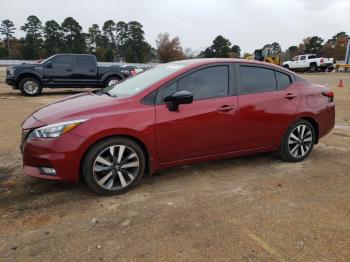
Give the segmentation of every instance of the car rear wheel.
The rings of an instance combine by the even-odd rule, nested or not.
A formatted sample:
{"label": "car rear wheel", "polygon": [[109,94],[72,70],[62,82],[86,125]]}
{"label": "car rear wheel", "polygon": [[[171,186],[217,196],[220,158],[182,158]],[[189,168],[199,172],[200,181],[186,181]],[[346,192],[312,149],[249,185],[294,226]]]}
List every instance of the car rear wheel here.
{"label": "car rear wheel", "polygon": [[310,71],[311,73],[315,73],[316,72],[318,68],[317,69],[317,64],[313,63],[310,65]]}
{"label": "car rear wheel", "polygon": [[145,156],[139,145],[132,140],[125,138],[115,137],[100,142],[95,145],[88,151],[83,164],[83,177],[87,184],[97,193],[105,195],[113,195],[123,193],[127,191],[137,183],[143,175],[145,167]]}
{"label": "car rear wheel", "polygon": [[19,88],[24,96],[36,96],[40,95],[42,91],[42,87],[40,82],[37,79],[33,78],[25,78],[21,80],[19,84]]}
{"label": "car rear wheel", "polygon": [[292,162],[298,162],[303,160],[312,152],[315,141],[315,130],[312,124],[305,120],[299,120],[290,127],[286,133],[281,144],[280,151],[280,155],[284,160]]}

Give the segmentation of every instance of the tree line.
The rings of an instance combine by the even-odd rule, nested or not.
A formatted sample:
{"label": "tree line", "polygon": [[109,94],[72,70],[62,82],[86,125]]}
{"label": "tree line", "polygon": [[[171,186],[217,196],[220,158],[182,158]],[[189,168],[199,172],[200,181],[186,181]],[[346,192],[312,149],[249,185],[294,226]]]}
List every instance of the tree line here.
{"label": "tree line", "polygon": [[[0,27],[0,59],[22,59],[35,60],[45,58],[57,53],[84,53],[96,55],[98,61],[120,61],[132,63],[163,62],[201,57],[206,58],[216,57],[227,58],[244,58],[252,55],[247,53],[242,55],[240,47],[221,35],[218,35],[210,46],[200,52],[195,52],[189,48],[183,49],[179,37],[172,37],[167,33],[162,33],[157,36],[155,49],[145,39],[142,24],[136,21],[129,22],[108,20],[103,23],[102,28],[97,24],[92,24],[85,33],[81,25],[72,17],[65,18],[61,24],[52,19],[44,23],[37,17],[32,15],[27,18],[26,23],[19,28],[26,35],[21,38],[14,37],[16,27],[12,21],[8,19],[2,20]],[[344,59],[349,36],[345,32],[341,32],[326,41],[318,36],[307,37],[298,45],[291,46],[281,53],[283,59],[290,59],[297,55],[305,53],[314,53],[322,56],[333,57],[339,60]],[[280,47],[279,43],[274,41],[273,45]]]}

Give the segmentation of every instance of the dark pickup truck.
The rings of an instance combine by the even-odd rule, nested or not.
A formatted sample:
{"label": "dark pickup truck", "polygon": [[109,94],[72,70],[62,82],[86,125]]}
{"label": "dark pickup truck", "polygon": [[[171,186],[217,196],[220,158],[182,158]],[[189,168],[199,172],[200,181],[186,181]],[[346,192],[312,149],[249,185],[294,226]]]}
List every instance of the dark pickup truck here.
{"label": "dark pickup truck", "polygon": [[36,96],[41,94],[43,87],[57,88],[60,87],[93,87],[102,88],[115,83],[133,74],[132,71],[119,66],[98,66],[97,63],[96,57],[92,55],[74,54],[56,54],[36,64],[25,64],[9,67],[7,70],[6,83],[15,89],[19,89],[25,96]]}

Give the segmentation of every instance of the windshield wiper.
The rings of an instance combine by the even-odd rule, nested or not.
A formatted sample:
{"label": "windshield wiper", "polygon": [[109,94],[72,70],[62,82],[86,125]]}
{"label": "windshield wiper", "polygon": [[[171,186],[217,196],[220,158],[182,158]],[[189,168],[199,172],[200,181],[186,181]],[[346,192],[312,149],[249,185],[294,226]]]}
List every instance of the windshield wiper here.
{"label": "windshield wiper", "polygon": [[112,97],[117,97],[116,95],[112,95],[109,91],[110,91],[114,88],[112,86],[108,86],[108,87],[98,90],[95,92],[98,96],[99,95],[105,94]]}

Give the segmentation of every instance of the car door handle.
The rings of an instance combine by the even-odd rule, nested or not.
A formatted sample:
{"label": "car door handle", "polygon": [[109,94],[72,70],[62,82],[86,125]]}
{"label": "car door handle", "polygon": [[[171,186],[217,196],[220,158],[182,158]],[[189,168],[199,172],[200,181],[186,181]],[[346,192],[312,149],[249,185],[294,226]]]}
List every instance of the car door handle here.
{"label": "car door handle", "polygon": [[231,105],[232,106],[226,105],[224,105],[216,110],[219,112],[228,112],[232,110],[234,110],[235,107]]}
{"label": "car door handle", "polygon": [[289,100],[291,100],[297,97],[298,96],[292,93],[288,93],[283,97]]}

